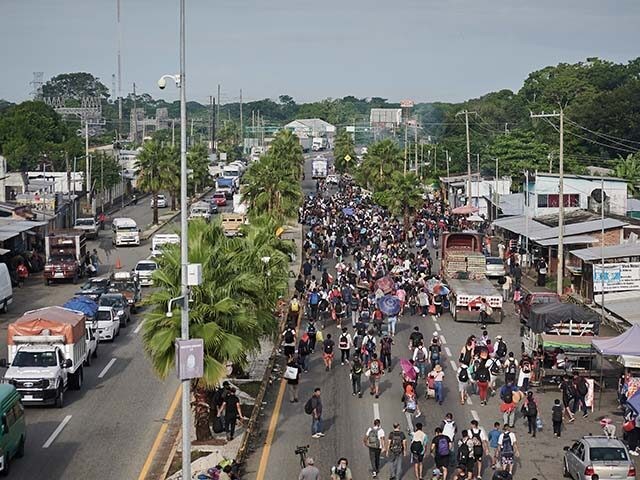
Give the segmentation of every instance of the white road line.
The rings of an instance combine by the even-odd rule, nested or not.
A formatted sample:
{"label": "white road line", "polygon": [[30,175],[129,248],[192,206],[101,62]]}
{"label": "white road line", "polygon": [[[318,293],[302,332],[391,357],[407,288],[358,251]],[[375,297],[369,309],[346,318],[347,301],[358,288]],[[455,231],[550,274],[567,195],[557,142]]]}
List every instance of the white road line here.
{"label": "white road line", "polygon": [[41,447],[45,449],[50,447],[57,437],[60,434],[72,417],[72,415],[67,415],[62,421],[43,445],[44,446]]}
{"label": "white road line", "polygon": [[445,338],[441,333],[440,336],[439,334],[440,340],[442,345],[446,345],[447,343],[446,339]]}
{"label": "white road line", "polygon": [[377,403],[373,403],[373,408],[374,420],[376,419],[380,419],[380,411],[379,404]]}
{"label": "white road line", "polygon": [[454,360],[450,360],[450,363],[452,367],[456,372],[458,368],[456,362]]}
{"label": "white road line", "polygon": [[435,323],[435,327],[438,332],[441,331],[441,328],[439,324],[437,323]]}
{"label": "white road line", "polygon": [[112,358],[103,369],[98,376],[98,378],[103,378],[116,361],[116,358]]}
{"label": "white road line", "polygon": [[137,326],[134,331],[134,334],[138,334],[142,327],[144,323],[144,320],[141,320]]}
{"label": "white road line", "polygon": [[445,347],[445,351],[448,357],[451,357],[452,355],[452,353],[449,347]]}
{"label": "white road line", "polygon": [[474,420],[477,420],[475,421],[480,422],[480,418],[476,410],[471,410],[471,414]]}
{"label": "white road line", "polygon": [[437,322],[437,320],[436,316],[431,316],[431,318],[433,322]]}

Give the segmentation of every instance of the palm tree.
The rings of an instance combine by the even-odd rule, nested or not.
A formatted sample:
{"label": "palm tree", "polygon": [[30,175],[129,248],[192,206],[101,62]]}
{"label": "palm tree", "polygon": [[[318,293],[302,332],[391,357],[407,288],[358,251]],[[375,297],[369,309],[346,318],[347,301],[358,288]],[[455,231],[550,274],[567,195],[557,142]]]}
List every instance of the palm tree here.
{"label": "palm tree", "polygon": [[304,165],[304,155],[298,137],[289,130],[281,130],[274,138],[269,149],[271,156],[277,159],[282,167],[285,171],[290,171],[294,174],[295,178],[299,178],[302,174]]}
{"label": "palm tree", "polygon": [[371,189],[378,190],[382,190],[386,188],[393,172],[402,170],[403,160],[402,152],[397,144],[389,139],[385,139],[370,146],[364,159],[357,172],[357,176],[361,183]]}
{"label": "palm tree", "polygon": [[[276,223],[272,220],[257,218],[255,223],[246,227],[243,237],[226,238],[219,222],[210,225],[200,221],[189,222],[189,262],[202,264],[203,283],[191,289],[190,300],[189,329],[191,338],[202,338],[204,342],[204,376],[194,384],[196,390],[216,386],[225,375],[228,362],[244,367],[249,355],[259,349],[261,338],[274,335],[278,328],[277,319],[273,314],[278,296],[286,291],[288,276],[288,246],[275,236]],[[180,296],[180,246],[174,245],[165,249],[158,260],[159,268],[154,274],[154,280],[159,287],[144,302],[151,306],[145,317],[143,331],[143,345],[155,371],[161,378],[165,378],[173,371],[175,363],[174,341],[180,337],[180,315],[165,316],[169,299]]]}
{"label": "palm tree", "polygon": [[268,214],[282,220],[296,216],[298,207],[302,198],[302,193],[297,174],[297,167],[291,167],[294,171],[288,169],[288,165],[283,165],[280,158],[274,157],[271,150],[259,160],[251,165],[244,176],[245,184],[242,189],[242,193],[249,206],[250,212],[255,215]]}
{"label": "palm tree", "polygon": [[[356,158],[354,142],[352,135],[344,129],[340,129],[336,137],[334,148],[335,167],[338,172],[345,173],[349,168],[351,162],[355,162]],[[352,159],[348,161],[344,158],[348,156]]]}
{"label": "palm tree", "polygon": [[376,192],[374,196],[377,201],[388,208],[391,213],[397,216],[402,216],[405,230],[408,231],[409,225],[410,215],[416,211],[424,202],[422,195],[423,192],[419,178],[413,173],[408,173],[406,176],[399,172],[394,172],[391,177],[391,181],[388,189]]}
{"label": "palm tree", "polygon": [[143,191],[150,192],[152,196],[153,218],[153,224],[158,224],[158,210],[156,198],[161,189],[165,186],[164,180],[165,176],[163,171],[169,159],[169,155],[168,148],[157,141],[149,141],[144,144],[142,149],[137,158],[136,168],[138,169],[138,175],[137,186]]}
{"label": "palm tree", "polygon": [[625,158],[620,157],[619,163],[616,164],[615,169],[615,175],[626,180],[628,183],[628,189],[629,193],[632,197],[636,197],[640,192],[640,156],[637,154],[630,154]]}

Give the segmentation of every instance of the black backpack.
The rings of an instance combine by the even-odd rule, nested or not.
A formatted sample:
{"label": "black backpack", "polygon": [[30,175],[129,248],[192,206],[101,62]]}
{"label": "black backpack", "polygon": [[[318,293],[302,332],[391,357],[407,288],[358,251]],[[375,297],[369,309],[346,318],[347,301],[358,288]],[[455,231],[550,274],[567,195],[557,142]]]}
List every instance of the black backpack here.
{"label": "black backpack", "polygon": [[533,417],[537,416],[538,411],[537,410],[537,406],[535,402],[536,401],[529,401],[527,400],[526,404],[524,405],[525,415],[529,417]]}
{"label": "black backpack", "polygon": [[507,373],[511,375],[515,375],[517,370],[516,363],[515,365],[515,360],[510,360],[508,363],[507,369]]}
{"label": "black backpack", "polygon": [[347,349],[348,347],[348,338],[346,334],[342,334],[340,337],[339,342],[339,348],[342,349]]}
{"label": "black backpack", "polygon": [[410,446],[410,450],[412,454],[417,455],[422,455],[424,452],[424,446],[422,442],[421,441],[413,440]]}
{"label": "black backpack", "polygon": [[460,445],[458,449],[458,461],[460,465],[462,465],[466,466],[470,458],[470,451],[466,441],[465,441],[460,444]]}
{"label": "black backpack", "polygon": [[459,373],[458,376],[458,380],[461,382],[468,382],[469,380],[468,368],[462,368]]}
{"label": "black backpack", "polygon": [[292,330],[290,329],[289,329],[285,331],[284,338],[285,343],[289,343],[289,344],[294,342],[294,334]]}
{"label": "black backpack", "polygon": [[582,396],[583,396],[587,395],[588,391],[588,385],[585,379],[580,379],[580,380],[577,386],[577,392]]}
{"label": "black backpack", "polygon": [[513,401],[513,391],[510,389],[508,389],[501,397],[504,402],[508,404],[512,403]]}
{"label": "black backpack", "polygon": [[499,341],[496,352],[496,355],[499,357],[503,357],[506,355],[507,351],[507,347],[505,342],[501,341]]}
{"label": "black backpack", "polygon": [[402,436],[403,436],[402,432],[396,431],[392,431],[390,434],[390,451],[395,454],[401,454],[403,449]]}
{"label": "black backpack", "polygon": [[308,400],[305,404],[304,408],[304,412],[309,415],[311,415],[312,414],[314,409],[313,402],[313,397],[312,397],[308,399]]}
{"label": "black backpack", "polygon": [[484,453],[483,448],[481,437],[481,432],[478,428],[477,432],[470,431],[472,435],[473,447],[473,454],[476,459],[481,459]]}
{"label": "black backpack", "polygon": [[484,366],[478,369],[476,373],[476,377],[477,381],[484,382],[488,382],[490,378],[489,370]]}

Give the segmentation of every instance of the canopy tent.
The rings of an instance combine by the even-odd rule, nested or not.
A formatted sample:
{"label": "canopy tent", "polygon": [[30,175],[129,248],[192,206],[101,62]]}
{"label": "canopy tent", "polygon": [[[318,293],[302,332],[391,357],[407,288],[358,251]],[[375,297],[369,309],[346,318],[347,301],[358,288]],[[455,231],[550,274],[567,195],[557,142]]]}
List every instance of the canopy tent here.
{"label": "canopy tent", "polygon": [[476,213],[475,213],[471,215],[465,219],[470,222],[482,222],[485,220],[481,217]]}
{"label": "canopy tent", "polygon": [[565,334],[581,335],[581,324],[592,324],[592,328],[585,328],[584,331],[598,335],[600,318],[597,314],[573,303],[557,303],[555,304],[547,304],[534,307],[527,319],[527,325],[534,333],[552,333],[559,330],[568,330]]}
{"label": "canopy tent", "polygon": [[627,399],[627,405],[631,407],[635,412],[636,414],[640,414],[640,391],[638,391],[633,395]]}
{"label": "canopy tent", "polygon": [[619,336],[604,340],[598,340],[594,339],[592,343],[597,350],[603,355],[640,355],[640,325],[634,323],[633,326]]}
{"label": "canopy tent", "polygon": [[453,209],[452,212],[454,214],[464,215],[468,215],[479,212],[479,208],[469,205],[465,205]]}

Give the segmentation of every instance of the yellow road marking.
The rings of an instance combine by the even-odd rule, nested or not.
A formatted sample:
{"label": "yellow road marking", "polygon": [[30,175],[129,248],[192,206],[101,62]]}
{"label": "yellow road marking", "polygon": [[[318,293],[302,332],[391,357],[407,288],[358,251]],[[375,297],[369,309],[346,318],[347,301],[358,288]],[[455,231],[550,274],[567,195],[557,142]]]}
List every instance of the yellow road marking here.
{"label": "yellow road marking", "polygon": [[266,439],[263,451],[261,457],[257,473],[256,480],[264,480],[264,478],[270,453],[271,447],[274,437],[285,392],[286,386],[285,380],[283,379],[280,386],[273,413],[269,425]]}
{"label": "yellow road marking", "polygon": [[171,404],[164,419],[166,420],[161,426],[139,475],[137,480],[145,480],[153,463],[153,460],[160,446],[160,444],[169,425],[169,421],[173,416],[180,402],[182,389],[181,386],[179,386]]}

